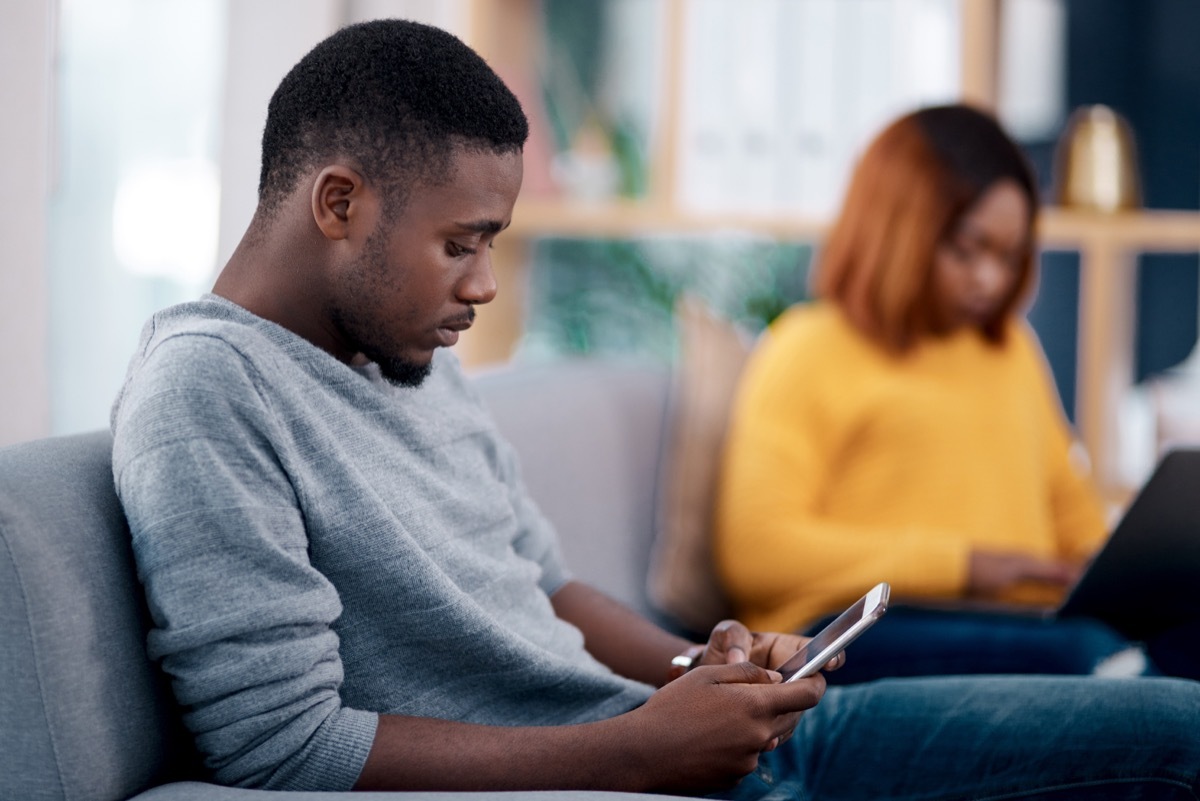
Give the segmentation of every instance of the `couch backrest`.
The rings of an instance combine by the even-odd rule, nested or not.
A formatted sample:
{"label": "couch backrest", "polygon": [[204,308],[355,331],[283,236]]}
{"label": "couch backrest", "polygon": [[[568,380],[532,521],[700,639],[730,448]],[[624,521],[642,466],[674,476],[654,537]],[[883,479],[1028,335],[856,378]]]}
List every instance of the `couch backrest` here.
{"label": "couch backrest", "polygon": [[598,359],[533,366],[514,364],[479,373],[472,379],[489,406],[500,430],[519,452],[526,486],[549,520],[557,527],[567,564],[576,575],[651,618],[661,617],[647,598],[646,581],[649,556],[655,534],[658,484],[671,381],[670,369]]}
{"label": "couch backrest", "polygon": [[158,672],[144,651],[146,615],[135,573],[126,525],[113,488],[110,434],[102,432],[46,439],[0,449],[0,727],[0,798],[27,801],[112,801],[125,798],[176,773],[177,758],[187,754]]}

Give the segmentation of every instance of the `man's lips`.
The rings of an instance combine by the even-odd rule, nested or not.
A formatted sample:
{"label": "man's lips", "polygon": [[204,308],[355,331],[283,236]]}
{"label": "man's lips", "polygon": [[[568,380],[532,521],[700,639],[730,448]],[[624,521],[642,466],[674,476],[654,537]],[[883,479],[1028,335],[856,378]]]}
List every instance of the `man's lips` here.
{"label": "man's lips", "polygon": [[466,330],[471,327],[475,315],[474,309],[470,309],[468,314],[445,321],[439,326],[438,331],[439,338],[444,346],[449,347],[457,343],[459,337],[459,333]]}

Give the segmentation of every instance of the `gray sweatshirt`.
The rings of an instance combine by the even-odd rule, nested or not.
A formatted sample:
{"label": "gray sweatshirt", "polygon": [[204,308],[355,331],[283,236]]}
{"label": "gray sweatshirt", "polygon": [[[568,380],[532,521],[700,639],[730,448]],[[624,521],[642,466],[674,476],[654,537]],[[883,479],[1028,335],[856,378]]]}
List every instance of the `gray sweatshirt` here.
{"label": "gray sweatshirt", "polygon": [[185,720],[216,782],[290,790],[344,790],[354,785],[369,751],[380,712],[501,725],[553,725],[604,719],[644,703],[652,688],[617,676],[585,652],[581,632],[556,617],[548,597],[568,579],[554,534],[523,488],[515,458],[449,352],[439,350],[432,374],[419,389],[397,389],[381,379],[375,365],[353,369],[294,334],[216,296],[158,312],[148,323],[112,413],[115,482],[131,528],[134,553],[153,619],[147,647],[170,677]]}

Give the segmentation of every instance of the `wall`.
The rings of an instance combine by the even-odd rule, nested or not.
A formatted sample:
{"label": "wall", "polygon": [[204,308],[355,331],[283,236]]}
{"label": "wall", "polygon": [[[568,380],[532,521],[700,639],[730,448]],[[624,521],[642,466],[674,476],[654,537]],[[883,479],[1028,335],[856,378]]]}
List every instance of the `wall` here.
{"label": "wall", "polygon": [[48,324],[45,267],[46,241],[46,203],[49,177],[50,107],[50,70],[53,14],[50,0],[25,0],[6,5],[0,32],[0,76],[20,76],[20,80],[0,80],[0,109],[7,110],[0,134],[0,177],[6,190],[0,195],[0,266],[0,445],[31,439],[49,432],[49,391],[47,370]]}
{"label": "wall", "polygon": [[342,25],[361,20],[393,16],[417,19],[463,34],[463,10],[460,3],[443,0],[288,0],[285,25],[280,23],[281,5],[277,0],[238,0],[229,3],[226,81],[221,140],[221,202],[218,265],[224,264],[233,252],[253,214],[256,204],[261,138],[270,96],[287,71],[313,46]]}

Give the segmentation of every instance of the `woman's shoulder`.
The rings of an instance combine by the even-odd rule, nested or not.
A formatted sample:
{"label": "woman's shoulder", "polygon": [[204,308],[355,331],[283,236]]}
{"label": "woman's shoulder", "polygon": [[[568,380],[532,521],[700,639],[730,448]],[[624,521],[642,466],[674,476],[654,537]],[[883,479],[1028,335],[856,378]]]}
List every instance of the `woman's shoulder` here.
{"label": "woman's shoulder", "polygon": [[1040,340],[1034,328],[1024,317],[1015,317],[1008,322],[1003,333],[1004,348],[1011,353],[1012,357],[1027,365],[1042,368],[1046,359]]}
{"label": "woman's shoulder", "polygon": [[772,409],[789,418],[801,407],[806,408],[814,420],[825,419],[830,413],[839,418],[858,406],[857,398],[865,398],[881,374],[882,352],[854,329],[838,308],[832,304],[813,302],[794,306],[778,317],[763,336],[747,367],[743,381],[743,415],[769,415]]}
{"label": "woman's shoulder", "polygon": [[747,367],[745,383],[769,394],[822,396],[831,392],[841,396],[846,386],[856,386],[878,373],[879,351],[852,326],[836,306],[818,301],[793,306],[777,318],[763,335]]}
{"label": "woman's shoulder", "polygon": [[767,331],[767,337],[772,343],[773,348],[825,358],[845,358],[854,352],[870,346],[865,337],[854,328],[837,306],[819,301],[814,301],[794,305],[777,318]]}

